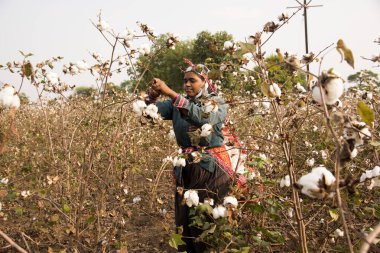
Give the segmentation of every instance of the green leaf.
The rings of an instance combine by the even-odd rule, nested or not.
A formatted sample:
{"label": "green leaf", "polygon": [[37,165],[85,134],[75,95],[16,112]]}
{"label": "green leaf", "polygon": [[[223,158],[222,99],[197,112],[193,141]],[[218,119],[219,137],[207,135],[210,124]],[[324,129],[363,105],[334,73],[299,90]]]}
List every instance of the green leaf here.
{"label": "green leaf", "polygon": [[30,77],[33,73],[33,69],[31,64],[32,63],[29,62],[25,63],[22,67],[22,72],[26,77]]}
{"label": "green leaf", "polygon": [[337,47],[336,48],[342,57],[342,61],[344,59],[353,69],[354,67],[354,59],[352,51],[348,48],[346,46],[343,40],[341,39],[339,39],[337,43]]}
{"label": "green leaf", "polygon": [[63,204],[63,208],[62,206],[64,212],[67,213],[68,213],[72,210],[71,209],[68,204],[64,203],[66,204]]}
{"label": "green leaf", "polygon": [[368,107],[363,101],[359,101],[357,105],[357,109],[358,113],[362,119],[367,125],[372,127],[373,126],[374,118],[374,114],[370,107]]}
{"label": "green leaf", "polygon": [[331,218],[335,221],[337,221],[339,218],[338,210],[336,209],[330,209],[329,212]]}
{"label": "green leaf", "polygon": [[268,83],[264,82],[262,82],[260,88],[261,86],[261,91],[263,92],[264,96],[269,97],[269,89],[270,85]]}
{"label": "green leaf", "polygon": [[18,216],[22,216],[24,211],[23,212],[23,208],[21,207],[16,207],[15,210],[16,215]]}
{"label": "green leaf", "polygon": [[20,53],[26,58],[33,55],[32,53],[27,53],[26,55],[23,51],[19,50]]}
{"label": "green leaf", "polygon": [[240,47],[239,53],[244,54],[248,53],[252,53],[254,52],[256,47],[255,46],[254,44],[247,43],[243,42],[239,42],[238,44]]}
{"label": "green leaf", "polygon": [[86,222],[88,225],[94,223],[96,219],[95,216],[90,216],[86,221]]}
{"label": "green leaf", "polygon": [[182,235],[178,234],[172,234],[169,240],[169,245],[174,248],[178,250],[178,246],[181,245],[185,245],[185,243],[182,239]]}

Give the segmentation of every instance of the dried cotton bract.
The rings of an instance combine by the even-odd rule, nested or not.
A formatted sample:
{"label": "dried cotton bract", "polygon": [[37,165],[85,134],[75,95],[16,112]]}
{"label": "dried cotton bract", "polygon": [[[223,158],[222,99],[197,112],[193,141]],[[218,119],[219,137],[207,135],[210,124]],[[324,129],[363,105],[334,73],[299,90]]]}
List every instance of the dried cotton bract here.
{"label": "dried cotton bract", "polygon": [[301,188],[301,192],[306,195],[312,198],[329,198],[334,196],[334,192],[332,190],[334,186],[335,180],[336,180],[333,174],[323,166],[318,166],[320,167],[313,168],[310,173],[301,177],[298,181],[297,186]]}
{"label": "dried cotton bract", "polygon": [[10,85],[9,84],[5,84],[0,91],[0,108],[13,108],[18,109],[20,106],[20,99],[15,89]]}

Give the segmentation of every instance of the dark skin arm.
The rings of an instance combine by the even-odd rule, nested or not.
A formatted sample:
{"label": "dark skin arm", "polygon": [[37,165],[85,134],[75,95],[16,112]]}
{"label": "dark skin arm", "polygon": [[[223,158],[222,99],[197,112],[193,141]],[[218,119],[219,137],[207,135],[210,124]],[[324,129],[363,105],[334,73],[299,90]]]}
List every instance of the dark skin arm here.
{"label": "dark skin arm", "polygon": [[177,96],[177,93],[167,86],[165,82],[157,78],[154,78],[151,82],[151,87],[156,91],[160,92],[160,93],[168,96],[173,99]]}

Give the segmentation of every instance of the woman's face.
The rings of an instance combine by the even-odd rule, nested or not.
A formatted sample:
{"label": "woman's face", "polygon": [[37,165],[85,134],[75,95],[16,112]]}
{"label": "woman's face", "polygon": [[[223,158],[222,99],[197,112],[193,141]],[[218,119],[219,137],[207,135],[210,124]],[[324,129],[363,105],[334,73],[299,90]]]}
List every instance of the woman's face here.
{"label": "woman's face", "polygon": [[195,97],[199,92],[204,85],[205,83],[198,75],[192,72],[186,72],[184,76],[184,89],[187,95],[191,97]]}

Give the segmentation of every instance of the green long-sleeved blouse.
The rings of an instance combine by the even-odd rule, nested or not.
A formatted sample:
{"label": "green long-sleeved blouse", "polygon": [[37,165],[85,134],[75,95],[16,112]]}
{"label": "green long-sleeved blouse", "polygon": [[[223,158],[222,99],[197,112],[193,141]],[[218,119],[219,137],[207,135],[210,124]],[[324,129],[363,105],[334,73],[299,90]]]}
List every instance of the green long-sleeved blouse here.
{"label": "green long-sleeved blouse", "polygon": [[[198,101],[194,101],[179,94],[175,99],[162,101],[155,103],[162,118],[166,120],[172,120],[174,133],[175,133],[177,143],[181,148],[194,147],[194,139],[192,142],[192,137],[195,131],[200,131],[202,125],[207,124],[212,125],[212,131],[209,136],[200,138],[198,147],[202,147],[209,148],[223,146],[224,137],[222,133],[222,126],[227,115],[228,106],[223,99],[213,94],[209,94],[206,100],[211,99],[217,102],[218,108],[216,111],[205,113],[204,106]],[[202,157],[200,163],[201,167],[211,172],[213,172],[215,168],[215,159],[207,153],[202,153]]]}

